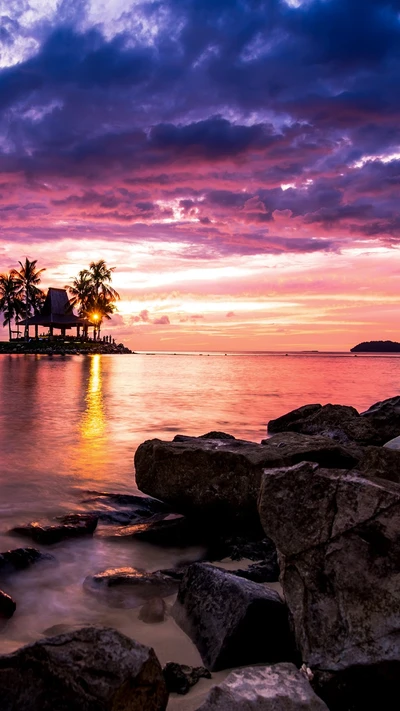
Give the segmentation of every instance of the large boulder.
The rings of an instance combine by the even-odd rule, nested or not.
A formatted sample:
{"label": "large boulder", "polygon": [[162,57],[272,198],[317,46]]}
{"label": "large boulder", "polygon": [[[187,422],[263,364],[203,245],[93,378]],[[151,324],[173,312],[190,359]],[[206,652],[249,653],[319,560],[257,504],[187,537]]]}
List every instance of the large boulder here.
{"label": "large boulder", "polygon": [[207,521],[207,525],[225,528],[229,523],[236,528],[244,523],[258,525],[257,508],[256,503],[263,469],[293,464],[308,458],[333,466],[354,467],[359,455],[352,448],[342,447],[329,439],[304,437],[300,435],[289,435],[286,439],[279,434],[278,439],[266,440],[263,445],[240,440],[218,440],[198,438],[188,438],[183,441],[166,442],[156,439],[147,441],[140,445],[135,453],[136,483],[141,490],[167,502],[176,510]]}
{"label": "large boulder", "polygon": [[266,471],[263,478],[259,501],[260,518],[266,533],[276,542],[281,568],[281,581],[292,619],[298,646],[304,663],[321,672],[335,673],[357,665],[382,665],[400,662],[400,485],[381,479],[368,479],[354,471],[328,470],[311,463],[303,463],[292,467]]}
{"label": "large boulder", "polygon": [[309,682],[304,674],[296,669],[295,665],[288,663],[282,663],[265,667],[261,666],[246,668],[232,671],[224,681],[211,689],[204,703],[196,711],[328,711],[327,706],[314,692]]}
{"label": "large boulder", "polygon": [[207,668],[213,671],[241,665],[264,662],[291,661],[295,655],[293,642],[289,627],[286,606],[277,592],[265,586],[241,578],[204,563],[195,563],[188,567],[179,587],[178,596],[171,613],[176,621],[196,645]]}
{"label": "large boulder", "polygon": [[382,445],[385,441],[385,437],[374,427],[373,422],[366,417],[362,417],[355,408],[346,406],[329,404],[322,406],[312,405],[293,411],[282,417],[268,423],[268,432],[291,431],[311,435],[324,435],[344,444],[354,442],[360,445]]}
{"label": "large boulder", "polygon": [[328,436],[303,434],[295,432],[286,432],[277,434],[269,438],[262,440],[262,444],[267,447],[271,455],[276,454],[276,460],[280,457],[283,464],[291,465],[304,461],[309,461],[316,462],[322,466],[329,468],[351,468],[355,466],[362,455],[362,449],[353,443],[344,446],[332,439]]}
{"label": "large boulder", "polygon": [[382,439],[382,443],[392,439],[400,435],[400,396],[396,396],[376,403],[367,410],[361,414],[361,417],[368,421],[380,435]]}
{"label": "large boulder", "polygon": [[0,656],[0,694],[2,711],[144,711],[165,711],[168,695],[160,664],[153,650],[132,640],[113,629],[89,627],[65,634],[45,639],[19,649],[12,654]]}

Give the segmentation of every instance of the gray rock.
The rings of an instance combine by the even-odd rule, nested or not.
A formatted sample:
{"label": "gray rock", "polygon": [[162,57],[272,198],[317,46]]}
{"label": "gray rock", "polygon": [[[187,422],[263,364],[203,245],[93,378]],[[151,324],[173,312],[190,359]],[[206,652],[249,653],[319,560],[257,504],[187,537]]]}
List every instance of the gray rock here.
{"label": "gray rock", "polygon": [[169,693],[177,693],[183,695],[187,694],[192,687],[202,678],[211,679],[211,673],[204,667],[192,667],[172,662],[168,662],[163,669],[164,676]]}
{"label": "gray rock", "polygon": [[7,575],[27,568],[39,562],[53,563],[56,561],[55,557],[49,554],[40,552],[40,551],[34,548],[26,547],[28,548],[19,548],[0,553],[0,575]]}
{"label": "gray rock", "polygon": [[345,445],[354,442],[360,445],[382,445],[386,438],[374,427],[373,422],[366,417],[362,417],[355,408],[346,406],[328,404],[320,407],[313,405],[309,412],[306,408],[299,408],[304,411],[298,417],[299,409],[287,414],[285,422],[283,418],[278,418],[282,421],[273,420],[268,423],[269,432],[290,431],[311,435],[324,435]]}
{"label": "gray rock", "polygon": [[385,447],[377,447],[371,446],[365,448],[363,455],[356,466],[356,470],[368,478],[380,478],[395,482],[400,484],[400,451]]}
{"label": "gray rock", "polygon": [[19,649],[14,653],[0,657],[0,694],[2,711],[144,711],[165,711],[168,697],[161,667],[154,651],[132,640],[113,629],[88,627],[83,629],[43,640]]}
{"label": "gray rock", "polygon": [[[328,439],[316,441],[309,437],[288,434],[287,441],[281,436],[267,440],[264,445],[238,440],[219,440],[195,438],[182,441],[166,442],[156,439],[147,441],[140,445],[135,454],[136,480],[139,489],[167,502],[177,511],[187,514],[192,519],[198,517],[207,523],[207,527],[234,528],[237,534],[239,526],[256,528],[258,523],[256,504],[263,468],[293,464],[310,456],[336,466],[352,467],[359,460],[352,448],[344,448]],[[362,421],[363,426],[369,428],[368,423]]]}
{"label": "gray rock", "polygon": [[376,403],[367,410],[361,414],[361,417],[367,420],[380,434],[382,439],[382,443],[397,437],[400,433],[400,396],[396,396]]}
{"label": "gray rock", "polygon": [[12,597],[6,593],[2,590],[0,590],[0,617],[6,618],[10,618],[14,613],[16,609],[16,604]]}
{"label": "gray rock", "polygon": [[232,671],[225,681],[211,689],[204,703],[196,711],[328,711],[328,707],[315,693],[305,675],[292,664],[285,663],[265,667],[257,666]]}
{"label": "gray rock", "polygon": [[227,440],[235,440],[235,437],[229,434],[219,431],[212,431],[198,437],[183,435],[179,434],[174,437],[173,441],[182,442],[191,439],[204,439]]}
{"label": "gray rock", "polygon": [[97,525],[98,518],[91,514],[70,514],[59,518],[60,523],[54,524],[50,524],[39,522],[32,522],[23,526],[16,527],[10,530],[10,535],[16,535],[30,538],[40,544],[52,544],[57,543],[63,540],[80,537],[86,535],[92,535]]}
{"label": "gray rock", "polygon": [[310,435],[293,432],[284,432],[273,436],[268,439],[262,440],[262,444],[268,448],[271,453],[276,452],[277,458],[280,456],[284,464],[291,465],[304,461],[316,462],[322,466],[329,468],[351,468],[355,466],[363,453],[362,449],[353,443],[344,446],[329,437],[320,435]]}
{"label": "gray rock", "polygon": [[167,607],[165,601],[160,597],[154,597],[147,601],[141,608],[139,614],[139,619],[148,624],[162,623],[165,620]]}
{"label": "gray rock", "polygon": [[101,600],[110,606],[128,608],[133,608],[142,605],[144,601],[156,597],[163,597],[173,594],[178,589],[179,581],[159,571],[150,572],[130,567],[108,569],[95,575],[87,577],[84,582],[84,590],[94,594]]}
{"label": "gray rock", "polygon": [[294,626],[298,646],[304,662],[313,668],[334,673],[354,665],[369,665],[400,660],[400,486],[384,479],[368,479],[353,471],[319,469],[316,464],[304,463],[290,468],[267,470],[263,478],[259,502],[260,517],[266,533],[276,542],[281,569],[281,581]]}
{"label": "gray rock", "polygon": [[390,440],[383,445],[385,449],[386,448],[394,450],[399,450],[400,448],[400,436],[398,436]]}
{"label": "gray rock", "polygon": [[266,586],[254,583],[231,574],[204,563],[195,563],[188,567],[180,585],[177,598],[171,613],[175,620],[196,645],[206,666],[213,671],[240,665],[262,662],[291,661],[295,655],[288,623],[286,607],[278,593]]}
{"label": "gray rock", "polygon": [[309,404],[293,410],[275,419],[270,420],[268,423],[268,432],[275,433],[290,431],[290,426],[296,422],[316,413],[322,408],[322,404]]}

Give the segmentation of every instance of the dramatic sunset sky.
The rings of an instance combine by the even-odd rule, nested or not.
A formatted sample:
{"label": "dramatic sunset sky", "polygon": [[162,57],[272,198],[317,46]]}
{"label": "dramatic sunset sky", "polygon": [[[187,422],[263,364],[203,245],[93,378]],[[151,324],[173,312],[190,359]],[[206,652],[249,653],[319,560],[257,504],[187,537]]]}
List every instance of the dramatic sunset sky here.
{"label": "dramatic sunset sky", "polygon": [[62,286],[90,261],[102,258],[116,268],[114,285],[122,295],[118,313],[106,331],[136,350],[233,350],[346,349],[367,338],[399,339],[400,275],[400,0],[86,0],[1,0],[0,105],[0,271],[6,271],[27,256],[46,269],[43,286]]}

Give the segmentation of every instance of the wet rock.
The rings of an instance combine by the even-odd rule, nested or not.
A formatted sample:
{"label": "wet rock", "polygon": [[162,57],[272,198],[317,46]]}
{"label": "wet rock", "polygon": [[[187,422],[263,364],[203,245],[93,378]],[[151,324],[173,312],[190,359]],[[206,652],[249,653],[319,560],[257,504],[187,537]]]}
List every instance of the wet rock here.
{"label": "wet rock", "polygon": [[356,466],[356,470],[365,476],[371,478],[380,478],[395,482],[400,483],[400,451],[388,448],[384,447],[366,447],[362,457]]}
{"label": "wet rock", "polygon": [[276,543],[281,569],[281,581],[293,623],[298,647],[304,662],[314,670],[337,672],[356,665],[375,665],[400,661],[400,588],[398,583],[400,570],[400,486],[384,479],[368,479],[354,471],[320,469],[316,464],[304,463],[292,467],[265,471],[259,501],[260,517],[266,532]]}
{"label": "wet rock", "polygon": [[254,583],[218,569],[211,565],[200,563],[195,563],[188,567],[180,585],[177,598],[171,613],[176,621],[196,645],[206,666],[212,671],[242,665],[261,662],[273,662],[293,659],[294,654],[287,616],[287,610],[278,593],[265,586]]}
{"label": "wet rock", "polygon": [[396,396],[376,403],[367,410],[361,414],[361,417],[368,421],[380,435],[383,443],[400,435],[400,396]]}
{"label": "wet rock", "polygon": [[328,404],[320,407],[314,406],[310,413],[302,407],[303,413],[298,417],[299,409],[287,414],[287,421],[283,424],[277,420],[273,420],[268,423],[268,431],[275,432],[285,430],[310,435],[323,435],[346,445],[352,442],[362,445],[382,445],[385,439],[379,431],[375,429],[372,422],[359,414],[355,408],[346,406]]}
{"label": "wet rock", "polygon": [[[267,440],[264,445],[238,440],[222,440],[193,438],[182,441],[166,442],[156,439],[147,441],[140,445],[135,454],[136,480],[141,490],[165,501],[177,511],[187,515],[192,522],[197,517],[202,523],[203,532],[208,531],[212,540],[217,530],[246,530],[253,529],[253,533],[261,533],[259,528],[256,503],[262,472],[265,468],[288,465],[304,459],[308,453],[320,460],[323,456],[334,465],[352,467],[358,460],[352,450],[333,443],[330,439],[318,443],[308,438],[291,435],[290,447],[282,440]],[[368,422],[362,421],[363,426],[369,428]],[[324,445],[328,451],[323,455]]]}
{"label": "wet rock", "polygon": [[33,565],[40,562],[54,563],[56,561],[55,557],[49,554],[40,552],[40,551],[34,548],[26,547],[28,548],[19,548],[0,553],[0,575],[6,575],[28,568]]}
{"label": "wet rock", "polygon": [[160,623],[164,621],[166,617],[167,606],[165,602],[162,598],[158,597],[154,597],[147,601],[141,608],[139,614],[139,619],[148,624]]}
{"label": "wet rock", "polygon": [[158,500],[150,497],[135,495],[121,494],[106,492],[88,491],[89,496],[81,502],[85,504],[93,504],[100,507],[95,513],[99,518],[99,520],[106,523],[121,524],[130,523],[141,518],[145,519],[160,514],[166,515],[173,513],[169,506]]}
{"label": "wet rock", "polygon": [[2,711],[93,711],[165,711],[168,697],[160,663],[152,650],[132,640],[113,629],[88,627],[66,634],[46,639],[24,647],[11,654],[0,656],[0,694]]}
{"label": "wet rock", "polygon": [[38,522],[32,522],[27,525],[13,528],[9,533],[13,535],[28,537],[40,544],[50,544],[57,543],[63,540],[78,537],[85,535],[92,535],[97,525],[97,517],[92,515],[80,514],[71,514],[66,516],[60,517],[60,523],[54,524],[49,524]]}
{"label": "wet rock", "polygon": [[16,609],[16,604],[12,597],[0,589],[0,617],[6,618],[10,618],[14,613]]}
{"label": "wet rock", "polygon": [[184,547],[195,544],[199,542],[199,534],[183,516],[175,516],[171,518],[160,515],[152,518],[145,522],[119,527],[108,526],[105,528],[99,528],[96,532],[96,537],[105,538],[110,540],[133,539],[164,547]]}
{"label": "wet rock", "polygon": [[173,594],[178,589],[179,581],[159,571],[150,572],[130,567],[112,568],[86,578],[84,582],[84,589],[88,592],[93,593],[101,600],[110,606],[128,608],[133,608],[142,605],[144,600],[156,597],[163,597]]}
{"label": "wet rock", "polygon": [[221,684],[212,688],[203,704],[196,711],[328,711],[327,705],[316,695],[305,676],[293,664],[283,663],[265,667],[250,667],[233,671],[229,675]]}
{"label": "wet rock", "polygon": [[321,404],[309,404],[293,410],[278,418],[270,420],[268,423],[268,432],[272,433],[276,433],[290,431],[291,427],[295,422],[303,420],[309,416],[314,414],[323,408]]}
{"label": "wet rock", "polygon": [[211,673],[204,667],[193,667],[172,662],[168,662],[163,669],[164,678],[169,692],[184,695],[188,693],[191,687],[193,687],[202,678],[211,679]]}
{"label": "wet rock", "polygon": [[394,450],[399,450],[400,448],[400,436],[399,436],[390,440],[383,445],[385,449],[386,448]]}
{"label": "wet rock", "polygon": [[179,434],[174,437],[173,441],[178,442],[183,442],[187,440],[194,439],[204,439],[227,440],[235,440],[235,436],[219,431],[212,431],[198,437],[189,436],[185,435],[181,435]]}

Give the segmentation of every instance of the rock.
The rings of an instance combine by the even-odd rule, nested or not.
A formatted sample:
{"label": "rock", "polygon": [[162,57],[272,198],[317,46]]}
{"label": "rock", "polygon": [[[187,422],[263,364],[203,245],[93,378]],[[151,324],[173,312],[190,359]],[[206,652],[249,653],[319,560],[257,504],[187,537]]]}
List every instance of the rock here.
{"label": "rock", "polygon": [[120,527],[108,526],[104,528],[99,528],[96,532],[96,537],[104,538],[112,540],[118,540],[131,538],[163,547],[185,547],[189,545],[193,545],[199,542],[199,534],[189,523],[186,518],[180,515],[173,518],[168,518],[163,515],[159,515],[152,518],[145,522]]}
{"label": "rock", "polygon": [[366,447],[362,457],[356,466],[356,470],[366,477],[371,478],[380,478],[395,482],[400,483],[400,451],[388,448],[384,447]]}
{"label": "rock", "polygon": [[198,437],[195,437],[184,435],[177,434],[172,441],[181,442],[192,439],[203,439],[226,440],[235,440],[235,437],[229,434],[219,431],[212,431]]}
{"label": "rock", "polygon": [[302,434],[295,432],[286,432],[277,434],[268,439],[262,440],[261,444],[269,448],[270,452],[275,451],[278,459],[279,455],[286,464],[291,465],[304,461],[312,461],[328,468],[351,468],[355,466],[362,455],[362,449],[350,443],[346,447],[327,436]]}
{"label": "rock", "polygon": [[100,522],[107,523],[125,525],[143,519],[147,519],[156,515],[167,515],[174,512],[166,504],[150,497],[106,492],[88,491],[89,496],[81,502],[85,504],[94,504],[100,508],[93,513],[98,517]]}
{"label": "rock", "polygon": [[27,525],[13,528],[9,533],[15,535],[28,537],[40,544],[50,544],[57,543],[63,540],[93,534],[97,524],[97,517],[87,514],[71,514],[60,518],[61,522],[57,524],[46,524],[38,522],[32,522]]}
{"label": "rock", "polygon": [[211,679],[211,673],[204,667],[192,667],[172,662],[168,662],[163,669],[164,678],[169,692],[183,695],[187,694],[191,687],[195,685],[201,678]]}
{"label": "rock", "polygon": [[[311,435],[323,435],[346,445],[352,442],[362,445],[380,445],[384,443],[385,439],[379,431],[375,429],[371,421],[359,414],[355,408],[346,406],[329,404],[319,407],[313,405],[314,410],[308,411],[304,408],[302,414],[298,417],[299,409],[285,415],[287,419],[283,424],[277,420],[273,420],[268,423],[268,431],[275,432],[285,430]],[[282,422],[285,418],[279,418]]]}
{"label": "rock", "polygon": [[148,624],[160,623],[165,620],[167,607],[165,601],[160,597],[154,597],[147,601],[141,608],[139,614],[139,619]]}
{"label": "rock", "polygon": [[173,594],[178,589],[179,581],[158,571],[150,572],[135,568],[127,567],[108,569],[95,575],[87,577],[84,582],[84,590],[93,593],[110,606],[128,608],[139,607],[144,601],[157,596],[162,597]]}
{"label": "rock", "polygon": [[87,627],[73,632],[49,638],[24,647],[11,654],[0,656],[0,694],[2,711],[143,711],[165,711],[168,695],[160,664],[153,650],[132,640],[113,629]]}
{"label": "rock", "polygon": [[[177,511],[188,515],[191,521],[198,517],[203,535],[208,531],[209,539],[215,539],[216,531],[245,530],[260,535],[256,504],[263,468],[294,464],[308,455],[330,462],[332,466],[353,466],[358,460],[351,448],[344,448],[325,439],[325,443],[296,435],[290,436],[291,444],[286,446],[285,438],[267,440],[264,445],[238,440],[217,440],[194,438],[183,441],[166,442],[156,439],[147,441],[140,445],[135,454],[136,481],[141,490],[165,501]],[[362,420],[362,425],[369,429],[369,424]],[[322,453],[327,446],[327,454]]]}
{"label": "rock", "polygon": [[390,440],[383,445],[385,449],[386,448],[394,450],[399,450],[400,448],[400,436],[399,436]]}
{"label": "rock", "polygon": [[247,569],[243,569],[229,570],[230,573],[254,582],[257,583],[262,583],[275,582],[279,581],[279,577],[280,571],[278,561],[277,561],[276,552],[274,557],[267,561],[250,565]]}
{"label": "rock", "polygon": [[259,502],[260,517],[266,533],[276,542],[281,569],[281,580],[294,627],[298,647],[304,662],[313,669],[326,672],[339,672],[351,666],[385,664],[400,661],[400,504],[400,486],[384,479],[368,479],[354,471],[320,469],[316,464],[303,463],[286,469],[267,470],[263,478]]}
{"label": "rock", "polygon": [[288,663],[282,663],[266,667],[257,666],[232,671],[226,679],[219,685],[212,688],[203,704],[196,711],[328,711],[328,707],[315,693],[305,675],[292,664]]}
{"label": "rock", "polygon": [[400,433],[400,396],[396,396],[376,403],[367,410],[361,414],[361,417],[368,421],[380,435],[382,439],[382,443],[397,437]]}
{"label": "rock", "polygon": [[322,404],[309,404],[293,410],[278,418],[270,420],[268,423],[268,432],[275,433],[290,431],[291,427],[290,426],[296,422],[303,420],[309,416],[314,414],[322,408]]}
{"label": "rock", "polygon": [[189,566],[180,584],[178,596],[171,613],[176,621],[192,640],[197,647],[206,666],[213,671],[250,663],[284,661],[293,659],[294,654],[291,636],[289,630],[286,607],[278,593],[265,586],[257,584],[220,570],[209,564],[196,563]]}
{"label": "rock", "polygon": [[7,575],[27,568],[39,562],[55,562],[56,560],[52,555],[40,552],[40,551],[34,548],[26,547],[28,548],[19,548],[0,553],[0,575]]}
{"label": "rock", "polygon": [[8,594],[1,590],[0,591],[0,617],[6,618],[10,618],[14,613],[16,609],[16,604],[14,600]]}

